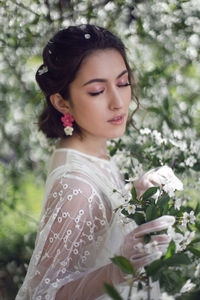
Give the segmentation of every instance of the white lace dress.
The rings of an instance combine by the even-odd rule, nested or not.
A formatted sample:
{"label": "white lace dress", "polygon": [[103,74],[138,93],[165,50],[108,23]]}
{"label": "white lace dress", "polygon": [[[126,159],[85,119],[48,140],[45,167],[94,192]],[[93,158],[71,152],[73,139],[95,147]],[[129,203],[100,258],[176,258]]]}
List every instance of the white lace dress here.
{"label": "white lace dress", "polygon": [[34,251],[31,259],[26,277],[22,286],[18,293],[16,300],[48,300],[56,299],[56,294],[61,287],[65,286],[65,296],[61,299],[68,299],[73,300],[78,299],[82,300],[91,299],[97,299],[100,295],[102,299],[107,299],[106,295],[102,296],[102,287],[102,283],[108,279],[115,284],[118,280],[119,276],[118,269],[111,264],[110,258],[118,254],[125,235],[133,229],[133,223],[125,225],[121,222],[118,215],[112,211],[124,201],[118,193],[114,193],[113,189],[121,190],[125,185],[114,162],[87,155],[75,150],[62,148],[55,151],[52,157],[50,169],[46,184],[44,199],[39,228]]}

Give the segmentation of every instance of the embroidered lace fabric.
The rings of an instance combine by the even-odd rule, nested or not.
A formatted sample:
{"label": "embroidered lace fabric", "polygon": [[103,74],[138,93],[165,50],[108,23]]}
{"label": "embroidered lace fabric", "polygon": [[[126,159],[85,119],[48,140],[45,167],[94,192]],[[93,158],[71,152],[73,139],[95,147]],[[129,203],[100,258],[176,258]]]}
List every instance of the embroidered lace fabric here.
{"label": "embroidered lace fabric", "polygon": [[111,278],[114,285],[118,280],[119,274],[111,263],[110,258],[119,253],[119,250],[125,235],[133,229],[132,223],[125,225],[121,223],[118,214],[113,213],[113,210],[123,202],[123,198],[118,193],[114,193],[113,189],[121,190],[125,185],[116,166],[112,160],[109,161],[84,154],[78,151],[71,149],[57,149],[52,156],[49,174],[47,178],[43,203],[39,227],[34,250],[23,285],[19,291],[16,300],[54,300],[58,291],[63,287],[67,287],[64,299],[81,299],[97,299],[99,295],[103,299],[107,299],[106,295],[99,294],[96,287],[93,291],[91,287],[103,282],[105,278]]}

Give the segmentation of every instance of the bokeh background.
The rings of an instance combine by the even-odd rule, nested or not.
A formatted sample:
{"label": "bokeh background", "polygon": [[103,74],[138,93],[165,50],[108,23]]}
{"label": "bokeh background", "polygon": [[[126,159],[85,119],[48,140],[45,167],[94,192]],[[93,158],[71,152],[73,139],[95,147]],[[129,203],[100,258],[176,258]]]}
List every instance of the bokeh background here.
{"label": "bokeh background", "polygon": [[[36,70],[42,62],[41,56],[42,50],[47,41],[56,31],[69,25],[89,23],[104,26],[119,36],[125,42],[130,63],[138,84],[138,92],[141,104],[140,109],[134,116],[134,123],[137,128],[131,126],[126,133],[130,136],[132,131],[136,135],[130,148],[138,161],[149,167],[167,163],[175,169],[183,179],[188,189],[189,195],[187,200],[197,203],[199,195],[200,145],[199,139],[200,131],[200,0],[153,0],[149,1],[135,0],[118,0],[114,1],[104,0],[83,1],[71,0],[0,0],[0,160],[0,300],[14,299],[16,293],[24,278],[34,244],[43,195],[48,160],[52,150],[52,143],[48,143],[45,138],[37,129],[37,118],[43,107],[44,101],[43,96],[36,85],[34,75]],[[154,134],[150,137],[155,140],[149,145],[146,140],[141,140],[141,134],[137,129],[148,127]],[[158,132],[171,143],[169,148],[163,147],[164,141],[158,139]],[[153,143],[157,146],[152,148]]]}

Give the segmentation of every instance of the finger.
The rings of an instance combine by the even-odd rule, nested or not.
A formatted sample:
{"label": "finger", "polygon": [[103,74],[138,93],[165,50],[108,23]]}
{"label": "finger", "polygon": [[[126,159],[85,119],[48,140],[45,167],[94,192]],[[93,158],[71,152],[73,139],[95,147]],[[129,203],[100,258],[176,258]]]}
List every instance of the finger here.
{"label": "finger", "polygon": [[161,167],[155,172],[161,176],[165,177],[166,178],[173,176],[175,176],[175,175],[172,169],[166,165]]}
{"label": "finger", "polygon": [[158,259],[162,256],[162,252],[160,251],[158,251],[152,254],[146,255],[142,257],[138,258],[131,257],[131,261],[132,261],[134,267],[136,268],[143,267],[148,265],[154,261]]}
{"label": "finger", "polygon": [[171,240],[171,239],[168,235],[164,234],[160,234],[162,235],[155,235],[151,236],[151,241],[150,239],[151,243],[153,241],[157,241],[159,245],[160,244],[169,244]]}
{"label": "finger", "polygon": [[[144,256],[146,254],[153,252],[153,250],[151,250],[147,247],[148,245],[148,244],[144,244],[144,242],[143,238],[144,237],[135,239],[136,243],[134,243],[133,247],[132,258],[140,258]],[[155,236],[152,236],[150,242],[149,241],[149,246],[152,242],[157,242],[154,245],[155,252],[158,248],[163,254],[165,254],[168,247],[169,243],[171,239],[166,235],[160,235]]]}
{"label": "finger", "polygon": [[[150,236],[150,240],[149,242],[157,241],[159,245],[160,244],[170,244],[168,243],[172,240],[171,239],[167,234],[161,234],[159,235],[152,235]],[[139,244],[144,244],[144,236],[140,236],[142,237],[136,237],[133,241],[134,245],[134,249]]]}
{"label": "finger", "polygon": [[154,174],[150,174],[148,177],[150,183],[151,182],[155,187],[155,185],[160,186],[164,184],[166,180],[164,182],[163,177],[156,173],[152,173]]}
{"label": "finger", "polygon": [[143,236],[143,235],[166,229],[170,226],[174,224],[175,220],[176,219],[172,216],[163,216],[147,223],[141,225],[136,228],[133,232],[133,233],[136,238],[139,237]]}

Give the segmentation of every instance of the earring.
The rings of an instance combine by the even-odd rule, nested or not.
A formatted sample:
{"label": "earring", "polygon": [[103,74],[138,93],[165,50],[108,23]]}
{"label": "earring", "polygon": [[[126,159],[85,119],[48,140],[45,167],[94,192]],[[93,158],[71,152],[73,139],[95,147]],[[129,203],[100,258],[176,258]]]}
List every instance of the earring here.
{"label": "earring", "polygon": [[61,120],[63,124],[64,128],[65,135],[72,135],[74,129],[73,126],[74,119],[68,112],[63,116],[62,115]]}

